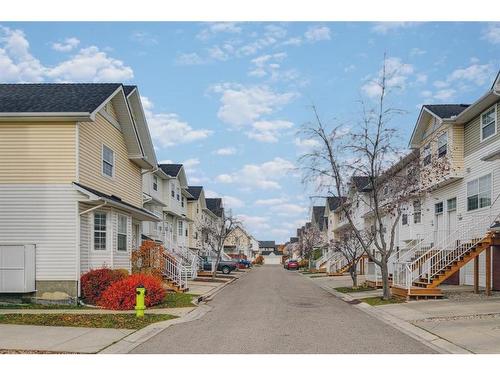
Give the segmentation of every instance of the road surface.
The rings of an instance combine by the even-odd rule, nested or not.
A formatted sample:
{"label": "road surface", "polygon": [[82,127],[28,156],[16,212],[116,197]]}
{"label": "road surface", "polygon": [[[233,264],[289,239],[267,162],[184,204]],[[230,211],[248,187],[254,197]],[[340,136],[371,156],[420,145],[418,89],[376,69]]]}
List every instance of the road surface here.
{"label": "road surface", "polygon": [[213,309],[198,320],[172,326],[134,349],[133,353],[238,353],[243,354],[258,353],[262,354],[337,353],[433,353],[432,349],[332,295],[295,271],[286,271],[280,266],[265,266],[255,268],[240,279],[227,286],[208,303]]}

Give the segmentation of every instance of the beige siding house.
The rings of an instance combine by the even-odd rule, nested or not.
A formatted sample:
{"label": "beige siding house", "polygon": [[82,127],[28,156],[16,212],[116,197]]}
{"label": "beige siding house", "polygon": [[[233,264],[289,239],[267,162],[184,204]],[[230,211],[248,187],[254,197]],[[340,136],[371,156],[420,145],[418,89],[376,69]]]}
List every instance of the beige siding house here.
{"label": "beige siding house", "polygon": [[130,269],[130,252],[139,242],[141,221],[158,220],[156,216],[142,208],[142,171],[155,169],[156,161],[148,129],[144,121],[134,120],[144,118],[137,88],[118,84],[13,84],[0,86],[0,104],[0,259],[0,293],[31,293],[42,297],[45,293],[62,292],[72,297],[79,295],[79,279],[81,274],[89,269],[103,266]]}

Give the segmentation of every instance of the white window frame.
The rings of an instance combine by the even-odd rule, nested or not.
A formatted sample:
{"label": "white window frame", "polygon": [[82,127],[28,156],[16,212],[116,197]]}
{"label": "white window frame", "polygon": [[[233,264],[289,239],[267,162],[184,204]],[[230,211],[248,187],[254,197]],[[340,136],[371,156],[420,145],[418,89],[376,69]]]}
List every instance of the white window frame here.
{"label": "white window frame", "polygon": [[[486,110],[481,113],[480,118],[480,142],[486,141],[497,134],[497,104],[494,104],[494,105],[490,107]],[[492,110],[493,108],[494,116],[494,121],[493,119],[494,127],[494,133],[485,138],[483,138],[483,128],[486,126],[491,124],[491,123],[484,125],[483,124],[483,115],[488,112]]]}
{"label": "white window frame", "polygon": [[[117,251],[122,252],[127,252],[128,250],[128,218],[126,215],[118,214],[117,217],[117,231],[116,235],[117,241]],[[119,246],[119,237],[120,235],[125,236],[125,249],[120,249]],[[120,219],[125,219],[125,232],[120,232]]]}
{"label": "white window frame", "polygon": [[[424,167],[431,164],[432,162],[432,152],[430,143],[428,143],[423,147],[422,154],[422,163]],[[427,157],[429,157],[429,161],[427,163],[426,161]]]}
{"label": "white window frame", "polygon": [[[422,208],[421,201],[419,200],[414,200],[412,204],[413,208],[413,223],[416,224],[421,224],[422,220]],[[419,210],[416,211],[415,208],[417,201]],[[416,221],[416,217],[419,217],[418,222]]]}
{"label": "white window frame", "polygon": [[[110,247],[109,240],[109,231],[110,227],[109,222],[109,217],[110,213],[106,211],[95,211],[92,216],[91,228],[92,232],[92,251],[99,253],[101,253],[109,251]],[[95,218],[96,214],[104,214],[105,216],[105,231],[104,229],[105,237],[104,235],[105,241],[105,248],[103,249],[96,249],[95,246],[96,242],[95,241],[95,232],[96,234],[95,225]],[[104,232],[101,230],[97,231],[100,232]]]}
{"label": "white window frame", "polygon": [[[448,149],[448,132],[444,132],[444,133],[440,135],[437,139],[437,158],[445,157],[447,155]],[[442,147],[446,147],[444,154],[440,155],[440,150]],[[446,140],[444,144],[440,145],[441,141],[444,137]]]}
{"label": "white window frame", "polygon": [[183,221],[178,221],[178,225],[176,226],[178,226],[177,231],[178,236],[182,237],[184,235],[183,226]]}
{"label": "white window frame", "polygon": [[[446,211],[449,212],[456,211],[457,209],[457,197],[453,197],[446,200]],[[454,207],[450,208],[450,204],[448,204],[452,201],[456,202]]]}
{"label": "white window frame", "polygon": [[[444,201],[441,201],[434,204],[434,211],[435,215],[440,215],[444,213],[444,209],[445,205],[444,206]],[[438,205],[441,205],[441,210],[439,213],[437,210]]]}
{"label": "white window frame", "polygon": [[[492,173],[490,173],[467,181],[466,188],[466,211],[468,212],[473,211],[477,211],[483,209],[485,209],[491,207],[492,202],[493,190],[493,177]],[[486,206],[481,207],[480,204],[480,198],[479,196],[481,192],[479,190],[479,180],[484,177],[488,177],[486,176],[490,176],[490,187],[489,191],[490,197],[490,204]],[[476,194],[478,200],[477,204],[477,208],[471,209],[469,209],[469,197],[475,196]],[[473,182],[477,180],[477,193],[475,194],[470,195],[469,192],[469,183]]]}
{"label": "white window frame", "polygon": [[[113,149],[110,147],[104,144],[102,144],[101,151],[101,173],[103,177],[114,179],[115,175],[116,159],[115,153]],[[104,163],[110,164],[109,163],[109,162],[104,160],[104,149],[105,147],[112,152],[113,159],[111,167],[112,167],[112,175],[110,176],[104,172]]]}
{"label": "white window frame", "polygon": [[152,187],[154,191],[158,191],[158,177],[155,175],[153,175]]}

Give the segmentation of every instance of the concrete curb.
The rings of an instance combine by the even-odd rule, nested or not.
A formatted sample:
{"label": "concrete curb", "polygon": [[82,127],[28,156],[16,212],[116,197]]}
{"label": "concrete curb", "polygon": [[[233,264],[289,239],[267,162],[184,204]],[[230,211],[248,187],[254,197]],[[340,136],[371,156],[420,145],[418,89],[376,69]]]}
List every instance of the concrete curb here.
{"label": "concrete curb", "polygon": [[[217,287],[213,290],[195,299],[193,301],[198,307],[182,317],[152,324],[129,335],[105,348],[98,352],[98,354],[125,354],[129,353],[138,346],[160,333],[169,327],[174,325],[193,321],[201,318],[213,308],[205,304],[209,301],[226,286],[243,277],[241,276],[224,283]],[[201,301],[198,300],[201,297]]]}
{"label": "concrete curb", "polygon": [[[359,304],[352,304],[352,306],[385,323],[395,328],[401,332],[411,337],[441,354],[473,354],[472,352],[453,343],[412,324],[376,308],[364,302],[360,302]],[[351,302],[357,300],[346,294],[337,291],[333,289],[315,284],[324,290],[345,302]]]}

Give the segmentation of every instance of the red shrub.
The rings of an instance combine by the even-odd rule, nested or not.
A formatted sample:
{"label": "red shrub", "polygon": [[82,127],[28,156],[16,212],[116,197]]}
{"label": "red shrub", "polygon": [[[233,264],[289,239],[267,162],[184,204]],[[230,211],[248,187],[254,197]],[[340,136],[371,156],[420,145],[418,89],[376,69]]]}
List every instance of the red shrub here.
{"label": "red shrub", "polygon": [[139,274],[134,274],[122,280],[118,281],[110,286],[102,293],[101,297],[98,301],[98,305],[107,309],[120,310],[129,310],[134,308],[136,300],[136,288],[140,285],[144,286],[146,289],[145,305],[149,307],[160,303],[164,298],[166,294],[165,290],[160,279],[149,275]]}
{"label": "red shrub", "polygon": [[103,292],[112,284],[128,276],[128,271],[121,269],[114,270],[107,268],[101,268],[88,271],[81,276],[81,284],[82,296],[85,302],[91,304],[95,304]]}

